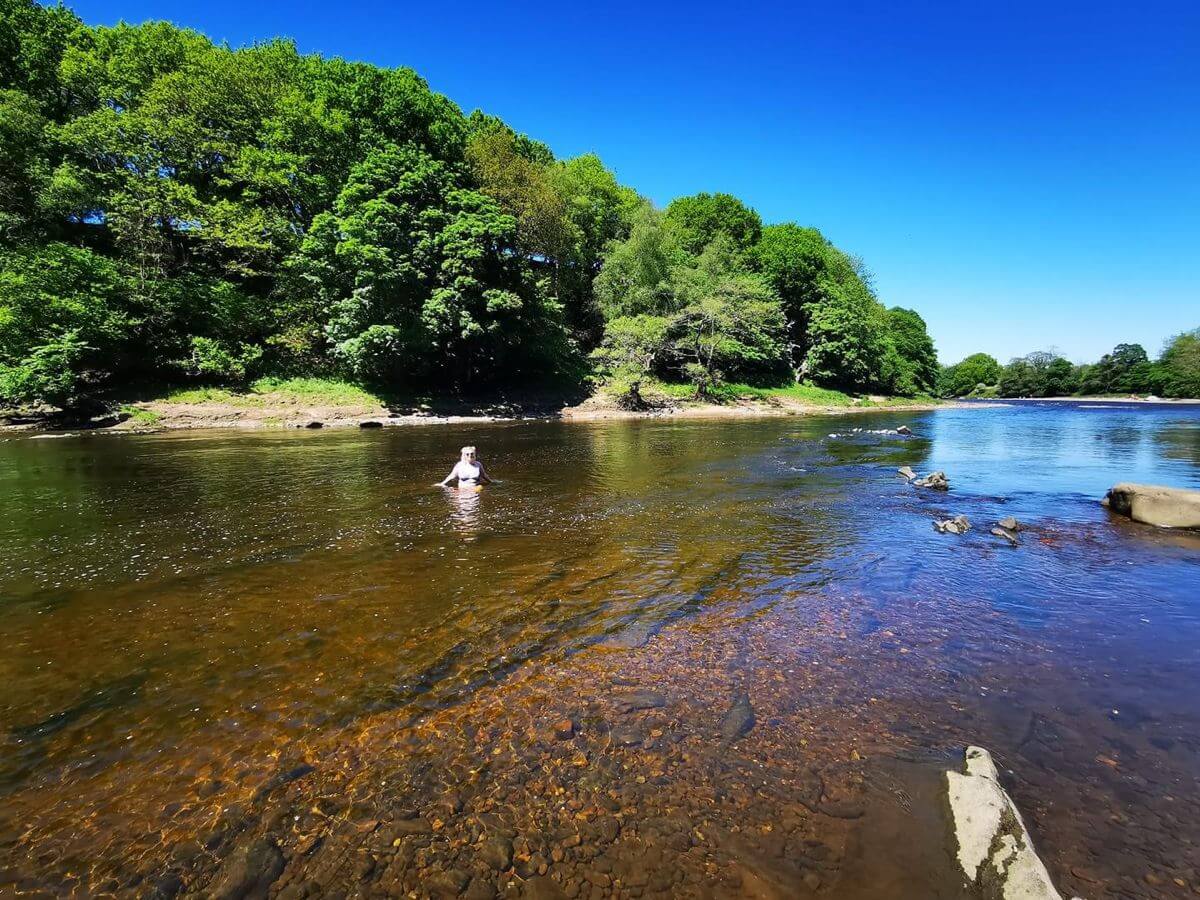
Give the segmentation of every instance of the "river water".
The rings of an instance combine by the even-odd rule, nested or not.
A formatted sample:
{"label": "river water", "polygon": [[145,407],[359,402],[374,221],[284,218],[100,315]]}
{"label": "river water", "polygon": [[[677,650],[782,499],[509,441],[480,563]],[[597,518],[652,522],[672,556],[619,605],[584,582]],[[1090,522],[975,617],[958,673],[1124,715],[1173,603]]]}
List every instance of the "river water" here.
{"label": "river water", "polygon": [[[509,423],[344,431],[4,437],[0,454],[0,893],[177,894],[385,895],[951,897],[957,889],[926,874],[945,866],[936,781],[970,743],[990,748],[1060,890],[1084,896],[1177,897],[1200,888],[1200,538],[1112,518],[1097,500],[1122,479],[1200,488],[1200,406],[1025,404],[1015,406],[760,420]],[[434,488],[466,442],[476,444],[498,484],[469,496]],[[920,491],[894,474],[898,465],[948,473],[950,492]],[[963,513],[975,526],[964,536],[937,534],[931,521]],[[1002,515],[1025,524],[1015,548],[988,531]],[[915,435],[876,434],[906,423]]]}

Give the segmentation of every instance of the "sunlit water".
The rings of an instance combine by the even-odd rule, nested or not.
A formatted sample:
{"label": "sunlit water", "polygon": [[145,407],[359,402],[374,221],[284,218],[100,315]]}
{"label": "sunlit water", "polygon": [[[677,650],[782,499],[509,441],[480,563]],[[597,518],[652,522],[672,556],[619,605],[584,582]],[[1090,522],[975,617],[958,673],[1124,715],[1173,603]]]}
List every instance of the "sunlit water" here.
{"label": "sunlit water", "polygon": [[[575,742],[597,771],[622,736],[603,704],[628,681],[668,692],[663,727],[682,749],[615,757],[625,773],[644,763],[661,796],[710,790],[741,757],[785,771],[846,758],[867,787],[881,760],[947,759],[967,741],[994,751],[1061,887],[1087,895],[1172,896],[1200,885],[1200,539],[1114,519],[1097,502],[1117,480],[1200,488],[1200,407],[1025,405],[1010,407],[768,420],[502,424],[357,431],[5,437],[0,454],[0,889],[132,893],[197,889],[229,853],[238,830],[212,823],[235,813],[284,841],[270,814],[308,805],[320,790],[346,796],[412,758],[468,773],[482,746],[422,742],[441,723],[499,721],[556,710],[583,716]],[[687,750],[739,690],[755,702],[755,728],[719,752],[721,766],[705,770]],[[463,443],[477,444],[497,484],[476,495],[436,489]],[[870,816],[841,845],[840,875],[808,880],[807,889],[829,892],[856,862],[872,856]],[[949,474],[949,493],[916,490],[894,474],[899,465]],[[345,843],[359,806],[328,816],[326,847]],[[987,532],[1004,515],[1028,525],[1015,548]],[[405,735],[404,750],[363,752],[380,726]],[[935,533],[932,520],[964,513],[975,526],[965,537]],[[321,852],[284,847],[289,867],[322,872]],[[663,892],[686,893],[713,875],[682,869]],[[490,811],[520,819],[525,780]],[[735,805],[723,821],[737,836],[757,814]],[[369,823],[387,822],[397,799],[373,796]],[[361,876],[370,879],[411,877],[399,862]],[[820,812],[803,828],[811,847],[823,839]],[[784,810],[791,775],[771,782]],[[495,888],[534,874],[512,866]],[[874,434],[906,422],[915,437]],[[763,855],[788,862],[789,844]],[[410,772],[408,804],[422,797]],[[353,878],[330,864],[333,882]]]}

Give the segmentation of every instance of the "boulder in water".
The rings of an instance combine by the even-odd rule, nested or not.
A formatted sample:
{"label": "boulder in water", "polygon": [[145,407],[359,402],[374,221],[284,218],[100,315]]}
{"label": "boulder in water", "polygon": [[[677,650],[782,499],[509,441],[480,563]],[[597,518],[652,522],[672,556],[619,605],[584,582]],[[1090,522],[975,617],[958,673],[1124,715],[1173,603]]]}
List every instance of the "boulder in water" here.
{"label": "boulder in water", "polygon": [[910,482],[917,478],[917,474],[910,466],[904,466],[897,469],[898,474]]}
{"label": "boulder in water", "polygon": [[990,900],[1062,900],[1044,865],[1033,848],[1033,842],[1017,808],[999,783],[999,774],[988,751],[980,747],[967,747],[963,772],[947,771],[946,786],[952,819],[954,850],[958,866],[971,888],[970,895]]}
{"label": "boulder in water", "polygon": [[914,485],[943,491],[948,490],[949,484],[948,479],[944,472],[940,471],[936,471],[924,477],[916,479],[912,481]]}
{"label": "boulder in water", "polygon": [[1010,532],[1016,532],[1021,530],[1022,526],[1014,517],[1009,516],[1001,519],[996,523],[998,527]]}
{"label": "boulder in water", "polygon": [[1200,491],[1160,486],[1129,483],[1120,483],[1111,488],[1102,502],[1113,512],[1128,516],[1135,521],[1162,527],[1200,529]]}
{"label": "boulder in water", "polygon": [[990,534],[1006,539],[1012,546],[1016,546],[1018,542],[1015,534],[1011,531],[999,525],[991,527]]}
{"label": "boulder in water", "polygon": [[900,435],[911,436],[913,433],[909,427],[905,425],[901,425],[896,429],[896,433]]}
{"label": "boulder in water", "polygon": [[941,533],[962,534],[970,530],[970,523],[965,515],[958,515],[951,519],[935,521],[934,524],[935,529]]}

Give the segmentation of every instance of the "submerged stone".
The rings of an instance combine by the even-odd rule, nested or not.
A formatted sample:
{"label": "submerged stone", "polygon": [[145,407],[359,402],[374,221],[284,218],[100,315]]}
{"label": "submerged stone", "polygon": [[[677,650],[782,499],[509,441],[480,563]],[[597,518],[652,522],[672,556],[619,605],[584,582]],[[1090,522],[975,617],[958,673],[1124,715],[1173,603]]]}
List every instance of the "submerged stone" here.
{"label": "submerged stone", "polygon": [[723,716],[720,727],[720,733],[726,743],[731,743],[747,733],[752,729],[755,723],[755,717],[749,697],[744,691],[735,696],[730,706]]}

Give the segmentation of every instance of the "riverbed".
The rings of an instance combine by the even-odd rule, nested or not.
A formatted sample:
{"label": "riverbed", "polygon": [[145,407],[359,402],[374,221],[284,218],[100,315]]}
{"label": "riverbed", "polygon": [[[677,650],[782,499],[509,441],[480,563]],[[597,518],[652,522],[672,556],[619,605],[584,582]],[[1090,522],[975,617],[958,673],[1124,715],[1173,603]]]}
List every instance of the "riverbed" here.
{"label": "riverbed", "polygon": [[[735,421],[534,422],[400,429],[5,437],[0,457],[0,893],[217,894],[250,869],[286,895],[777,896],[956,897],[955,886],[932,878],[941,841],[913,839],[933,823],[937,776],[971,743],[990,748],[1059,889],[1082,896],[1176,897],[1200,887],[1200,539],[1112,518],[1097,501],[1118,480],[1200,488],[1200,407],[1115,404],[1014,406]],[[464,495],[435,488],[466,442],[477,445],[497,485]],[[899,466],[947,472],[949,492],[921,491],[894,474]],[[966,535],[937,534],[931,522],[963,513],[974,525]],[[1004,515],[1023,522],[1016,547],[988,531]]]}

